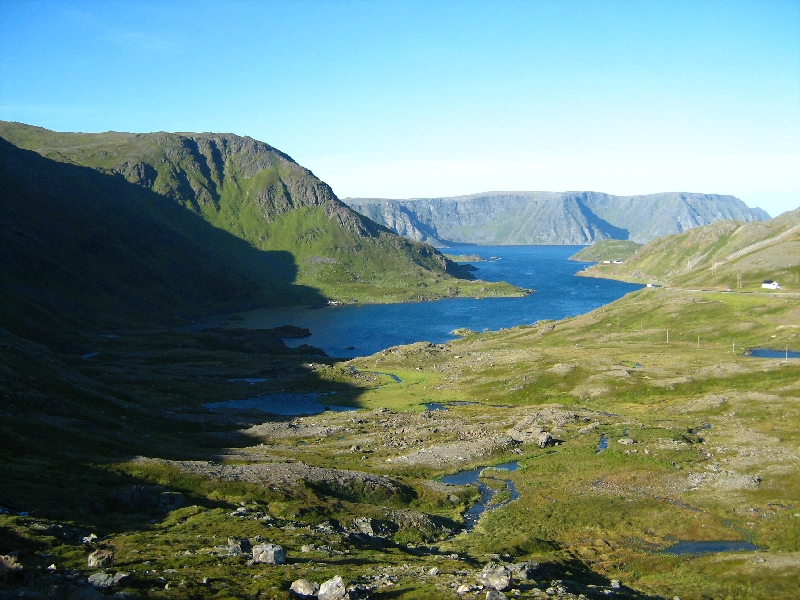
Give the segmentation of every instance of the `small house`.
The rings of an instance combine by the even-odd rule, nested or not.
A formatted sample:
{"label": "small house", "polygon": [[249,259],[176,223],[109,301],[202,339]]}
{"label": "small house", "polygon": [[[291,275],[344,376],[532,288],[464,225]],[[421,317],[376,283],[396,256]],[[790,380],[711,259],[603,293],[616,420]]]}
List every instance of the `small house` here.
{"label": "small house", "polygon": [[777,281],[769,280],[765,280],[762,284],[762,288],[767,289],[781,289],[781,287]]}

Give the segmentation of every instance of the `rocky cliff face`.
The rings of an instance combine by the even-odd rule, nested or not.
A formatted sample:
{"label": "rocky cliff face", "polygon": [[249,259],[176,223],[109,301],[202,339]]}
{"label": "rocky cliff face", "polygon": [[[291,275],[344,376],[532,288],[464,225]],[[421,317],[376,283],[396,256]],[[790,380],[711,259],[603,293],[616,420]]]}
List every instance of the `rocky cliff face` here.
{"label": "rocky cliff face", "polygon": [[589,244],[602,239],[628,239],[640,242],[721,220],[732,219],[747,221],[766,219],[770,217],[762,209],[751,209],[736,197],[705,194],[669,193],[625,197],[593,192],[493,192],[459,197],[395,200],[360,198],[348,198],[344,201],[359,212],[407,237],[440,246],[456,243],[497,244]]}

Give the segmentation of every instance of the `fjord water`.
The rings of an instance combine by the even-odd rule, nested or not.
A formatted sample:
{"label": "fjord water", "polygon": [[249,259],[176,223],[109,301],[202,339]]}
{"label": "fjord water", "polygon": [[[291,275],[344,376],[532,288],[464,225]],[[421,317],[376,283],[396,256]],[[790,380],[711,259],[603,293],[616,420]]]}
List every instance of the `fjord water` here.
{"label": "fjord water", "polygon": [[589,264],[567,260],[583,246],[459,246],[444,252],[460,255],[478,255],[487,261],[470,263],[479,269],[474,272],[476,278],[488,281],[506,281],[517,286],[537,290],[534,294],[521,298],[497,298],[487,299],[457,298],[418,303],[353,305],[337,306],[314,309],[260,309],[239,313],[242,318],[235,326],[250,328],[270,328],[288,324],[310,329],[312,337],[286,340],[287,345],[308,344],[322,349],[330,356],[346,358],[369,355],[392,346],[422,341],[441,343],[454,339],[453,329],[468,328],[475,331],[497,330],[547,319],[557,319],[582,314],[613,301],[642,286],[615,281],[578,277],[573,274]]}

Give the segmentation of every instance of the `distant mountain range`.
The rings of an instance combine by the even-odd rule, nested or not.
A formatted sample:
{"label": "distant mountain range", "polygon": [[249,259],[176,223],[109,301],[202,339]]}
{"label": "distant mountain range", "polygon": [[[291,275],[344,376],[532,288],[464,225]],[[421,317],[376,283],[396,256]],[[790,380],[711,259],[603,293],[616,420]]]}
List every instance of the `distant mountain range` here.
{"label": "distant mountain range", "polygon": [[411,199],[346,198],[344,202],[363,215],[405,237],[443,247],[464,243],[490,245],[565,244],[589,244],[602,239],[632,240],[641,243],[663,236],[722,220],[752,221],[770,219],[769,215],[760,208],[752,209],[734,196],[675,192],[636,196],[616,196],[595,192],[489,192],[467,196]]}

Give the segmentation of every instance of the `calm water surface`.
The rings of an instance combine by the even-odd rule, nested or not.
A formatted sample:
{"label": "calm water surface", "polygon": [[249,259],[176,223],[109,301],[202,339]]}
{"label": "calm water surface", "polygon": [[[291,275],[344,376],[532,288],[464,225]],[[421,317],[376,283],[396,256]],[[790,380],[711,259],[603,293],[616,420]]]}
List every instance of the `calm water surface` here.
{"label": "calm water surface", "polygon": [[746,541],[681,541],[673,546],[662,551],[663,554],[703,554],[729,552],[755,551],[762,550],[762,548]]}
{"label": "calm water surface", "polygon": [[323,349],[330,356],[346,358],[370,355],[392,346],[422,341],[441,343],[454,339],[453,330],[465,327],[476,331],[497,330],[535,322],[544,319],[558,319],[581,314],[613,301],[643,286],[608,280],[577,277],[573,274],[589,264],[567,261],[582,246],[460,246],[450,251],[454,254],[479,255],[487,261],[471,263],[479,269],[473,273],[479,279],[490,281],[505,281],[521,287],[535,289],[536,293],[523,298],[472,299],[462,298],[417,303],[352,305],[311,309],[260,309],[239,313],[244,320],[235,324],[239,328],[270,328],[288,324],[311,329],[312,337],[286,340],[288,346],[307,344]]}
{"label": "calm water surface", "polygon": [[800,358],[800,352],[787,350],[773,350],[767,349],[755,348],[749,350],[748,354],[753,357],[775,359],[793,359]]}

